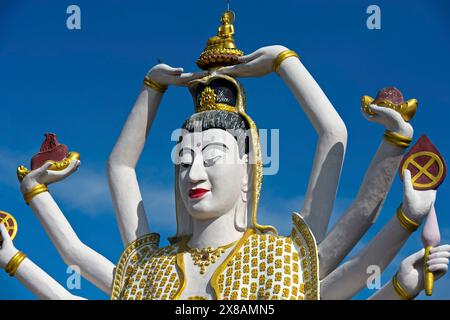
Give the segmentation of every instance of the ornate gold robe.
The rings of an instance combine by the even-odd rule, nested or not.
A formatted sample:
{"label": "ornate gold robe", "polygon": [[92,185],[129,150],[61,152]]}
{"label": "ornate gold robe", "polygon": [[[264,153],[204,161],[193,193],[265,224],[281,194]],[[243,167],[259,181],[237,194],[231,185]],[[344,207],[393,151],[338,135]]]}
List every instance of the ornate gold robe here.
{"label": "ornate gold robe", "polygon": [[[256,229],[248,229],[220,266],[217,267],[210,281],[215,299],[234,300],[265,300],[288,299],[298,300],[309,299],[319,299],[318,255],[316,242],[312,233],[299,214],[293,213],[293,230],[288,237],[257,233]],[[138,239],[127,247],[121,257],[115,271],[113,290],[111,299],[126,299],[137,300],[146,299],[155,300],[178,299],[186,286],[186,278],[184,272],[184,255],[186,248],[182,241],[159,249],[159,234],[149,234]]]}

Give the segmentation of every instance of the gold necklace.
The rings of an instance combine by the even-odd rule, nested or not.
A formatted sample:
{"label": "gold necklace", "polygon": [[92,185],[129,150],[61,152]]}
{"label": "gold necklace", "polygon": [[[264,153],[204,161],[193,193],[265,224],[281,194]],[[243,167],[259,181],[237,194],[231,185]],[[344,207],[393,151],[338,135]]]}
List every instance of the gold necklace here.
{"label": "gold necklace", "polygon": [[203,249],[193,248],[189,248],[189,252],[193,261],[194,265],[198,266],[200,269],[200,274],[204,274],[209,266],[217,261],[217,260],[224,251],[234,245],[238,241],[234,241],[234,242],[224,246],[221,246],[215,249],[211,247],[201,248]]}

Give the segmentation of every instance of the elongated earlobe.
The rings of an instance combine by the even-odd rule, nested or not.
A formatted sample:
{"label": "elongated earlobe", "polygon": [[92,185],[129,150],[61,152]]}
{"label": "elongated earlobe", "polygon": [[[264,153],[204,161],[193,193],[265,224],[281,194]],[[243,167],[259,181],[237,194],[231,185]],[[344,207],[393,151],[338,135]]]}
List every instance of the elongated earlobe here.
{"label": "elongated earlobe", "polygon": [[243,174],[241,188],[241,195],[242,201],[246,203],[248,200],[248,195],[247,197],[248,189],[248,181],[249,183],[248,174],[248,156],[246,153],[242,158],[244,162],[243,165]]}

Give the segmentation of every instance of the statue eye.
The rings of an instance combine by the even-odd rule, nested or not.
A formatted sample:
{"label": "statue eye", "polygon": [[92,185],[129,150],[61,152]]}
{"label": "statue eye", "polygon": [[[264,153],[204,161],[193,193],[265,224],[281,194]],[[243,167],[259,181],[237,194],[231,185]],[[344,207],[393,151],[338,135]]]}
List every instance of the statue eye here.
{"label": "statue eye", "polygon": [[185,168],[187,168],[192,164],[190,163],[189,163],[181,162],[181,166]]}
{"label": "statue eye", "polygon": [[209,167],[215,164],[215,162],[221,158],[222,156],[220,155],[218,155],[214,157],[209,159],[204,160],[204,165],[205,167]]}
{"label": "statue eye", "polygon": [[182,167],[186,168],[190,166],[191,166],[192,162],[193,162],[193,158],[192,154],[186,152],[182,152],[184,153],[179,157],[179,163],[180,163]]}

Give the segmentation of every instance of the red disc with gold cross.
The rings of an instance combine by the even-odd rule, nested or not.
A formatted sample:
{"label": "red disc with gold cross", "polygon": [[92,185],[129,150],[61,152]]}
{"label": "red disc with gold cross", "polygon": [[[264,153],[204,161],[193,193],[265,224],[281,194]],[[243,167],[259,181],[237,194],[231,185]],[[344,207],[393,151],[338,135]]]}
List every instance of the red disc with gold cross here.
{"label": "red disc with gold cross", "polygon": [[8,233],[9,233],[10,238],[13,240],[17,234],[18,229],[18,225],[17,222],[14,217],[10,214],[6,212],[2,211],[0,211],[0,223],[4,224]]}
{"label": "red disc with gold cross", "polygon": [[403,173],[407,168],[411,173],[412,183],[415,190],[424,190],[437,189],[444,180],[446,175],[446,166],[443,158],[437,149],[425,135],[423,135],[411,150],[407,153],[402,161],[399,169],[401,179],[403,179]]}

